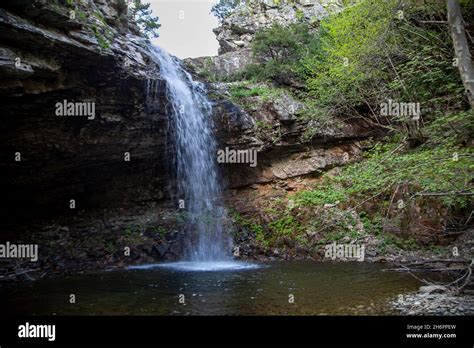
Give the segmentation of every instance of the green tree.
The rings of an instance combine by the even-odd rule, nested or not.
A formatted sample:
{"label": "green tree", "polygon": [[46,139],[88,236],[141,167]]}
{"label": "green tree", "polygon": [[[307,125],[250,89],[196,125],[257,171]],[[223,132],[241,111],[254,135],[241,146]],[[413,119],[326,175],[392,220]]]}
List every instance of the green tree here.
{"label": "green tree", "polygon": [[307,52],[311,37],[310,32],[310,26],[306,23],[294,23],[286,27],[276,23],[269,28],[263,31],[257,32],[252,43],[252,50],[254,58],[258,61],[260,68],[259,67],[261,77],[265,79],[271,79],[277,82],[286,83],[296,78],[296,66],[303,54]]}
{"label": "green tree", "polygon": [[152,15],[151,4],[149,3],[144,3],[140,0],[134,0],[131,10],[132,15],[140,29],[144,34],[147,38],[154,37],[159,37],[158,29],[162,26],[158,22],[160,17],[155,17]]}
{"label": "green tree", "polygon": [[340,13],[325,20],[321,23],[320,34],[320,42],[321,52],[317,55],[308,55],[303,59],[302,63],[307,74],[307,86],[310,94],[315,97],[323,104],[338,112],[349,109],[354,105],[370,102],[372,89],[367,87],[383,79],[386,72],[383,68],[391,47],[389,32],[392,20],[396,14],[396,0],[383,1],[366,0],[349,7]]}
{"label": "green tree", "polygon": [[462,15],[460,4],[457,0],[448,0],[447,3],[448,21],[454,48],[456,54],[457,64],[466,92],[471,108],[474,108],[474,70],[469,49],[469,44],[465,32],[464,21]]}

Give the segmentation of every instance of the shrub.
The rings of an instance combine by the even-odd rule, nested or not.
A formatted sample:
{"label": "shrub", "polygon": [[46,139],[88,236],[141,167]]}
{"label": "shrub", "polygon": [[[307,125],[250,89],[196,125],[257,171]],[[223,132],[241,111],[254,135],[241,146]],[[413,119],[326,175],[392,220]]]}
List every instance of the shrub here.
{"label": "shrub", "polygon": [[272,80],[276,82],[285,83],[296,78],[296,66],[302,55],[306,50],[311,38],[309,25],[305,23],[293,23],[287,27],[277,24],[272,25],[270,28],[256,33],[252,43],[252,50],[254,58],[259,62],[259,65],[254,65],[250,67],[251,72],[260,79],[265,80]]}

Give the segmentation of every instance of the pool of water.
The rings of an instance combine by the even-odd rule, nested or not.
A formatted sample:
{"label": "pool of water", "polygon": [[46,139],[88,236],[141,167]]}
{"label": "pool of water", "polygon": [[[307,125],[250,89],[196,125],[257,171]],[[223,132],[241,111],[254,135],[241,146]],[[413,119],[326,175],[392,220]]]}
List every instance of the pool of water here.
{"label": "pool of water", "polygon": [[[387,301],[401,293],[416,290],[421,284],[407,274],[382,271],[387,265],[362,263],[320,263],[308,261],[281,261],[268,263],[237,262],[204,264],[185,262],[153,264],[121,270],[86,274],[54,279],[46,279],[34,282],[0,287],[0,316],[18,315],[360,315],[396,314],[387,306]],[[76,296],[76,304],[69,303],[70,293]]]}

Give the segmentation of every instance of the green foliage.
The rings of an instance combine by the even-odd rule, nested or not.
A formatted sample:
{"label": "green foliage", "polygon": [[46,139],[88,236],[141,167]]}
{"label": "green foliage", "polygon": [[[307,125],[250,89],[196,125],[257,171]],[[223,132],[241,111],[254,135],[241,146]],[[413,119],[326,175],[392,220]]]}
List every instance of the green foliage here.
{"label": "green foliage", "polygon": [[[429,121],[435,118],[448,107],[452,109],[463,109],[463,88],[457,69],[452,63],[452,45],[449,32],[443,24],[420,24],[421,22],[446,21],[446,5],[442,2],[428,2],[419,7],[412,1],[402,8],[398,0],[361,0],[357,1],[346,1],[346,8],[338,14],[333,14],[322,21],[316,32],[309,23],[299,22],[285,26],[275,24],[268,29],[257,32],[252,43],[252,51],[257,64],[251,64],[230,79],[235,80],[244,79],[256,81],[269,81],[296,86],[300,89],[300,97],[317,108],[319,112],[308,111],[302,116],[310,118],[324,113],[328,115],[346,114],[371,119],[382,126],[390,124],[391,128],[414,135],[412,125],[406,126],[407,120],[385,119],[378,117],[380,104],[388,99],[404,102],[420,102],[424,121]],[[465,2],[463,12],[468,20],[473,19],[470,13],[474,13],[474,2]],[[403,8],[404,18],[398,18],[398,12]]]}
{"label": "green foliage", "polygon": [[270,136],[271,136],[273,129],[273,125],[270,123],[260,120],[256,120],[255,125],[254,131],[256,136],[261,140],[265,140]]}
{"label": "green foliage", "polygon": [[396,74],[387,86],[391,94],[398,95],[401,101],[414,100],[423,104],[425,109],[429,108],[433,109],[440,108],[444,110],[448,107],[462,107],[463,99],[463,88],[457,68],[453,66],[453,52],[452,43],[449,31],[444,25],[419,25],[421,21],[437,20],[441,21],[446,20],[446,4],[442,2],[429,2],[422,6],[410,6],[405,11],[406,20],[397,22],[396,30],[391,34],[397,41],[396,50],[391,58],[395,66]]}
{"label": "green foliage", "polygon": [[243,217],[237,212],[234,210],[230,210],[230,212],[236,224],[240,226],[245,229],[249,230],[251,232],[255,235],[255,239],[261,243],[265,246],[268,246],[268,241],[266,240],[264,231],[262,226],[261,225]]}
{"label": "green foliage", "polygon": [[259,225],[255,224],[251,224],[250,227],[251,231],[255,234],[255,237],[256,241],[260,242],[263,246],[267,248],[269,245],[269,241],[266,239],[265,234],[263,229],[264,228]]}
{"label": "green foliage", "polygon": [[151,228],[151,232],[158,235],[161,239],[164,239],[167,233],[166,229],[162,226],[155,226]]}
{"label": "green foliage", "polygon": [[[444,25],[420,25],[421,22],[440,21],[446,20],[446,5],[442,2],[427,2],[421,6],[411,3],[403,8],[404,19],[397,18],[399,2],[394,0],[386,1],[364,0],[321,23],[320,38],[321,55],[307,56],[302,61],[304,66],[302,70],[307,82],[308,94],[316,99],[319,104],[329,112],[337,113],[344,112],[359,115],[359,110],[377,113],[380,103],[390,98],[402,102],[417,102],[421,104],[424,121],[432,119],[448,107],[462,108],[463,100],[463,87],[457,70],[452,63],[452,45],[449,32]],[[365,115],[371,118],[375,115]]]}
{"label": "green foliage", "polygon": [[299,228],[299,224],[297,220],[293,216],[289,215],[290,216],[285,216],[268,224],[269,229],[276,235],[274,236],[292,236]]}
{"label": "green foliage", "polygon": [[364,227],[364,229],[367,233],[372,235],[377,236],[381,234],[383,230],[383,223],[385,218],[383,217],[379,214],[375,214],[375,216],[371,217],[365,212],[363,211],[359,213],[360,222],[361,221]]}
{"label": "green foliage", "polygon": [[378,244],[378,250],[381,254],[385,254],[390,251],[399,250],[406,250],[410,251],[419,250],[420,246],[413,237],[405,238],[400,238],[388,233],[384,233],[379,236],[380,240]]}
{"label": "green foliage", "polygon": [[[410,184],[414,193],[419,192],[457,192],[463,190],[469,190],[473,170],[472,159],[474,155],[472,149],[466,148],[456,145],[452,138],[448,138],[431,148],[428,144],[417,149],[398,154],[393,153],[400,146],[397,142],[380,143],[367,153],[365,160],[345,167],[340,175],[334,178],[326,177],[324,183],[311,191],[301,191],[296,196],[296,202],[302,205],[319,205],[335,203],[335,201],[348,202],[350,198],[365,197],[379,193],[391,193],[397,185]],[[470,197],[452,194],[440,197],[441,202],[449,207],[467,207]]]}
{"label": "green foliage", "polygon": [[132,8],[132,15],[138,25],[145,36],[149,38],[154,37],[159,37],[158,29],[162,26],[158,22],[159,18],[152,15],[152,11],[150,7],[152,5],[149,3],[144,3],[140,0],[134,0],[134,5]]}
{"label": "green foliage", "polygon": [[[394,95],[399,94],[401,101],[417,100],[418,102],[442,101],[444,105],[446,101],[443,97],[454,99],[451,103],[456,102],[459,106],[462,102],[463,87],[459,77],[450,60],[450,55],[447,51],[442,51],[438,44],[430,43],[425,43],[409,54],[411,59],[397,65],[397,71],[400,78],[394,80],[387,85]],[[443,98],[438,101],[437,98]]]}
{"label": "green foliage", "polygon": [[261,225],[243,217],[237,212],[233,211],[232,216],[236,224],[253,233],[256,241],[260,243],[265,248],[276,245],[281,237],[296,237],[301,228],[298,220],[294,217],[290,215],[286,215],[269,223],[266,229]]}
{"label": "green foliage", "polygon": [[117,249],[116,245],[111,241],[108,241],[105,246],[105,251],[110,254],[113,254]]}
{"label": "green foliage", "polygon": [[[202,68],[199,72],[199,75],[203,77],[206,81],[212,82],[216,82],[218,81],[217,77],[215,73],[211,71],[214,64],[214,63],[211,57],[207,57],[204,62],[204,66]],[[193,67],[189,66],[187,67],[192,69],[191,70],[193,69],[191,68]]]}
{"label": "green foliage", "polygon": [[390,39],[387,34],[397,1],[393,0],[385,1],[368,0],[362,1],[323,21],[317,38],[319,49],[315,55],[306,55],[301,61],[301,74],[305,76],[309,95],[317,99],[319,103],[329,109],[340,111],[350,109],[352,105],[358,105],[369,99],[373,88],[367,88],[377,81],[386,77],[386,73],[383,69],[389,49]]}
{"label": "green foliage", "polygon": [[80,21],[84,22],[87,21],[87,14],[83,11],[79,9],[76,9],[76,18]]}
{"label": "green foliage", "polygon": [[100,47],[103,49],[107,49],[110,47],[109,42],[106,37],[101,34],[102,29],[101,29],[94,24],[93,26],[92,24],[92,29]]}
{"label": "green foliage", "polygon": [[[391,155],[391,151],[377,150],[373,152],[368,160],[349,167],[340,179],[341,183],[348,185],[345,190],[349,195],[364,192],[380,192],[399,184],[408,183],[415,187],[419,187],[419,192],[450,192],[469,188],[471,158],[472,154],[470,150],[448,145],[411,152],[397,156]],[[464,207],[467,203],[467,198],[453,195],[441,198],[449,206],[456,203]],[[458,161],[453,160],[453,156],[456,152],[460,156]],[[390,150],[394,149],[393,145]]]}
{"label": "green foliage", "polygon": [[254,87],[248,88],[247,87],[242,85],[237,85],[239,86],[232,86],[230,89],[231,98],[235,99],[248,98],[246,97],[261,96],[268,95],[269,93],[267,88],[258,86]]}
{"label": "green foliage", "polygon": [[295,78],[296,72],[296,66],[303,53],[307,51],[311,36],[309,23],[294,23],[286,27],[279,24],[274,24],[268,29],[256,33],[252,43],[252,50],[254,57],[260,64],[248,67],[247,76],[250,72],[259,79],[264,80],[272,80],[278,82],[285,82]]}
{"label": "green foliage", "polygon": [[468,110],[470,111],[457,112],[449,114],[441,115],[438,114],[437,118],[426,127],[425,130],[428,140],[427,141],[427,145],[432,145],[434,146],[438,144],[450,142],[454,144],[468,142],[474,132],[474,110]]}
{"label": "green foliage", "polygon": [[123,234],[124,237],[127,242],[134,243],[139,243],[140,241],[141,231],[141,227],[138,225],[131,225],[124,229]]}
{"label": "green foliage", "polygon": [[345,201],[347,197],[346,196],[345,191],[337,187],[333,187],[329,184],[325,184],[321,186],[317,188],[319,189],[310,191],[302,191],[298,192],[295,196],[295,203],[299,205],[314,205],[335,204],[338,202]]}
{"label": "green foliage", "polygon": [[305,17],[304,18],[304,13],[301,9],[297,9],[295,13],[296,19],[301,22],[302,21],[303,21]]}
{"label": "green foliage", "polygon": [[103,14],[99,11],[94,11],[93,14],[96,18],[100,20],[104,26],[107,25],[106,19],[105,18]]}
{"label": "green foliage", "polygon": [[230,95],[232,100],[237,101],[240,99],[245,99],[245,98],[257,96],[262,97],[261,100],[265,102],[277,97],[283,93],[281,89],[262,84],[256,85],[245,83],[239,83],[241,84],[231,86],[229,90]]}

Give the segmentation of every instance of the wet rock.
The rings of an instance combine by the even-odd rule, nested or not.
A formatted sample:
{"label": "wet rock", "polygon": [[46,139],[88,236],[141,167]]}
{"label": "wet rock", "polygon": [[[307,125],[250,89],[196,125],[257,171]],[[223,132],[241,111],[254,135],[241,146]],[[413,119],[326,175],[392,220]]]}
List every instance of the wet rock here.
{"label": "wet rock", "polygon": [[[211,80],[224,79],[240,72],[249,64],[253,62],[252,57],[251,50],[247,48],[236,51],[223,54],[213,57],[205,57],[184,59],[184,62],[192,71]],[[235,45],[242,46],[244,41],[241,41]]]}
{"label": "wet rock", "polygon": [[272,101],[272,106],[277,116],[277,119],[283,123],[287,123],[294,120],[296,116],[304,107],[302,103],[295,100],[290,96],[286,93],[284,93],[277,98]]}
{"label": "wet rock", "polygon": [[157,257],[159,259],[165,259],[166,254],[168,250],[170,247],[170,245],[165,243],[161,243],[163,244],[157,244],[153,245],[153,256]]}
{"label": "wet rock", "polygon": [[[360,148],[357,144],[357,139],[368,138],[373,132],[364,126],[335,121],[324,125],[311,124],[297,115],[305,106],[289,94],[266,84],[250,84],[243,86],[233,83],[221,83],[210,83],[209,92],[214,100],[214,115],[216,126],[216,134],[219,140],[220,148],[228,147],[237,150],[246,150],[253,149],[257,151],[257,167],[251,167],[247,164],[235,164],[222,166],[229,183],[229,187],[233,188],[260,183],[274,182],[313,173],[321,173],[356,160],[361,152]],[[271,96],[259,95],[240,98],[240,106],[230,102],[231,90],[236,87],[250,90],[253,89],[267,91]],[[317,129],[308,142],[302,144],[302,137],[309,127]]]}
{"label": "wet rock", "polygon": [[430,294],[445,293],[447,290],[447,288],[443,286],[437,285],[430,285],[428,286],[421,286],[419,290],[422,293],[426,294]]}

